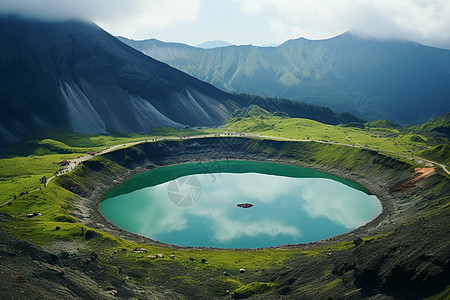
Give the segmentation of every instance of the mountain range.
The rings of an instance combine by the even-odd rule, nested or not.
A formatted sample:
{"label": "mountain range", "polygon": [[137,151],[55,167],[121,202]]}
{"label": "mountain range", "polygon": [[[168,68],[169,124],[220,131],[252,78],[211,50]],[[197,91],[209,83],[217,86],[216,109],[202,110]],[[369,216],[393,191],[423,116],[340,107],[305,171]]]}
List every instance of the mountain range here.
{"label": "mountain range", "polygon": [[210,83],[219,88],[230,92],[254,94],[263,96],[287,98],[330,107],[338,111],[347,111],[368,120],[386,119],[401,124],[419,124],[450,111],[450,51],[426,46],[412,42],[393,40],[380,40],[358,37],[350,33],[345,33],[334,38],[323,40],[308,40],[303,38],[287,41],[277,47],[233,46],[211,49],[203,49],[178,43],[166,43],[153,39],[141,41],[135,41],[124,38],[120,40],[151,57],[160,60],[193,76]]}
{"label": "mountain range", "polygon": [[109,134],[148,133],[151,128],[160,127],[184,128],[188,126],[212,126],[223,124],[236,109],[255,104],[271,112],[279,111],[288,112],[290,116],[308,118],[332,125],[359,120],[348,114],[337,114],[328,108],[290,101],[226,93],[211,85],[147,56],[123,43],[93,23],[75,20],[67,21],[38,21],[9,16],[0,16],[0,39],[2,43],[0,50],[0,147],[24,140],[34,131],[44,127],[60,126],[77,133],[92,134]]}

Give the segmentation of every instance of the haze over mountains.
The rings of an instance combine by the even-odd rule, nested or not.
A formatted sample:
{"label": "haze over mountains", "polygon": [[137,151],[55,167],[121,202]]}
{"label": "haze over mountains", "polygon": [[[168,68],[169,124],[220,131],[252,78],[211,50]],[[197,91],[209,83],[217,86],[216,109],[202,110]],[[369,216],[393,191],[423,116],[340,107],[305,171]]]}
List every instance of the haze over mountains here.
{"label": "haze over mountains", "polygon": [[212,86],[140,53],[119,41],[96,25],[79,21],[49,22],[24,20],[16,17],[0,17],[0,39],[2,43],[0,50],[0,144],[9,144],[20,140],[29,132],[37,128],[49,126],[65,126],[74,132],[94,134],[117,133],[145,133],[154,127],[168,126],[181,129],[187,125],[215,125],[225,121],[232,111],[232,95],[227,94]]}
{"label": "haze over mountains", "polygon": [[[202,49],[178,43],[165,43],[154,39],[136,42],[120,38],[147,55],[147,56],[124,44],[94,24],[80,21],[47,22],[26,20],[15,17],[0,17],[0,38],[3,44],[0,48],[0,146],[23,140],[29,132],[46,126],[63,126],[75,132],[93,134],[122,133],[147,133],[153,127],[213,126],[224,123],[235,110],[253,104],[271,112],[282,111],[293,117],[308,118],[328,124],[336,124],[362,120],[346,113],[338,115],[328,108],[284,100],[266,99],[259,97],[229,94],[194,77],[198,77],[224,89],[235,91],[246,91],[257,95],[293,98],[333,107],[339,110],[357,113],[367,119],[387,119],[397,122],[417,124],[450,111],[450,66],[449,51],[432,48],[406,42],[382,42],[358,39],[348,34],[324,41],[291,40],[278,47],[230,46],[211,49]],[[154,56],[193,75],[188,75],[148,56]]]}
{"label": "haze over mountains", "polygon": [[217,40],[213,41],[208,41],[200,44],[195,47],[206,49],[210,49],[222,47],[232,46],[234,44],[229,43],[225,41],[220,40]]}
{"label": "haze over mountains", "polygon": [[309,40],[302,38],[288,41],[277,47],[233,46],[211,49],[202,49],[177,43],[166,43],[156,40],[135,41],[121,38],[122,41],[150,56],[227,91],[293,99],[330,107],[339,111],[347,111],[369,120],[386,119],[398,123],[416,124],[425,122],[450,110],[450,51],[421,45],[413,42],[388,40],[384,41],[359,38],[349,33],[346,33],[331,39],[323,40]]}

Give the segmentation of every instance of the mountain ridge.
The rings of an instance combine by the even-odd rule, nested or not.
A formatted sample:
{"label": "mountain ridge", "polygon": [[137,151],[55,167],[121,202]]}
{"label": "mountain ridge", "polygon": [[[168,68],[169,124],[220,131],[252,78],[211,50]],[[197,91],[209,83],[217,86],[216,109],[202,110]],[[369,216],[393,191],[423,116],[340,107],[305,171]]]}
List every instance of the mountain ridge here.
{"label": "mountain ridge", "polygon": [[[123,43],[93,23],[74,20],[68,21],[48,22],[6,17],[0,17],[0,38],[3,42],[0,52],[0,141],[0,148],[25,140],[30,133],[44,127],[64,127],[74,132],[86,134],[111,134],[148,133],[152,128],[161,127],[184,128],[190,126],[214,126],[223,124],[236,109],[256,103],[269,111],[287,111],[294,116],[306,117],[329,124],[337,124],[348,121],[355,121],[354,116],[337,114],[327,107],[309,105],[282,99],[269,99],[226,93],[209,84],[158,61]],[[174,43],[174,47],[195,48]],[[155,39],[148,43],[160,43]]]}
{"label": "mountain ridge", "polygon": [[[157,49],[150,45],[141,51],[150,56],[165,62],[198,78],[226,91],[292,99],[314,104],[327,106],[338,111],[348,111],[370,121],[385,119],[401,124],[419,124],[450,111],[450,86],[450,51],[422,45],[414,42],[398,40],[380,40],[357,37],[349,32],[340,35],[326,40],[309,40],[302,38],[289,40],[277,47],[260,47],[248,45],[211,49],[203,49],[179,46],[175,51],[168,45],[160,44]],[[129,43],[131,47],[140,48],[136,43]]]}
{"label": "mountain ridge", "polygon": [[0,144],[9,144],[22,140],[27,133],[37,128],[49,126],[66,126],[74,132],[82,133],[105,134],[109,132],[128,133],[143,133],[154,127],[168,126],[179,128],[195,125],[211,126],[222,123],[230,115],[239,99],[193,77],[145,55],[121,42],[93,23],[88,23],[76,20],[56,22],[48,22],[6,17],[0,17],[0,37],[3,42],[0,52],[0,104],[3,108],[0,112]]}
{"label": "mountain ridge", "polygon": [[232,46],[233,44],[230,43],[222,40],[215,40],[213,41],[207,41],[200,44],[196,45],[197,48],[210,49],[215,48]]}

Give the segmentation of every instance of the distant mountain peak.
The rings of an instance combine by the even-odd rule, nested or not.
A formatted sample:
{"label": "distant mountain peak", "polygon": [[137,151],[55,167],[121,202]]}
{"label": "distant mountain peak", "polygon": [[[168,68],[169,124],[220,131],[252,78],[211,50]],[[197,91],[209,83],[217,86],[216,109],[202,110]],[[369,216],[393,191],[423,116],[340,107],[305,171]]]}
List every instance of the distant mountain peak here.
{"label": "distant mountain peak", "polygon": [[160,46],[165,47],[169,45],[173,47],[192,47],[190,46],[182,43],[174,42],[167,42],[163,41],[153,38],[141,40],[136,40],[121,36],[116,36],[117,39],[126,44],[140,51],[141,51],[147,47],[156,46]]}
{"label": "distant mountain peak", "polygon": [[316,39],[311,39],[303,37],[295,38],[287,40],[284,42],[279,45],[283,46],[287,45],[300,43],[315,42],[322,42],[337,39],[360,39],[359,35],[354,32],[350,31],[346,31],[342,33],[328,38]]}
{"label": "distant mountain peak", "polygon": [[197,45],[196,47],[206,49],[210,49],[224,47],[232,46],[234,45],[230,43],[222,40],[216,40],[212,41],[207,41],[203,43]]}

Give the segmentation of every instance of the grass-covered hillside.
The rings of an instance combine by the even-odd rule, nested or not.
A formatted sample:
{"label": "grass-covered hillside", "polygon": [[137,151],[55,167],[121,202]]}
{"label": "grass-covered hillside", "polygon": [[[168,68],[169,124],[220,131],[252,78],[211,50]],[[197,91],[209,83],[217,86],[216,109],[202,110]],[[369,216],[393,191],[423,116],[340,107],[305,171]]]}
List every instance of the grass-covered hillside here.
{"label": "grass-covered hillside", "polygon": [[[344,295],[360,298],[370,296],[447,296],[445,270],[438,267],[441,261],[446,266],[447,224],[441,220],[448,220],[448,178],[440,171],[420,185],[400,194],[388,194],[396,200],[385,204],[385,213],[379,221],[382,226],[367,227],[350,235],[314,245],[286,248],[245,251],[197,249],[180,249],[148,241],[119,231],[107,223],[102,223],[95,209],[96,202],[104,192],[140,168],[189,161],[235,158],[275,160],[324,168],[331,171],[342,170],[342,174],[358,174],[358,178],[370,184],[373,191],[380,185],[383,196],[399,183],[413,176],[413,169],[421,164],[403,161],[370,150],[339,145],[304,142],[268,140],[242,137],[213,137],[206,138],[153,141],[124,148],[93,158],[69,173],[59,176],[43,189],[18,198],[9,205],[0,208],[0,228],[16,237],[44,247],[47,257],[27,243],[14,241],[12,237],[2,235],[0,266],[7,276],[1,277],[4,284],[2,294],[15,299],[20,291],[11,288],[15,282],[26,283],[30,288],[22,287],[27,296],[31,288],[35,297],[48,295],[44,284],[60,284],[54,295],[72,294],[105,299],[112,295],[122,299],[133,297],[194,299],[263,297],[269,299],[284,297],[295,299],[333,298]],[[25,267],[26,253],[30,253],[33,259]],[[25,213],[39,212],[39,216],[27,218]],[[427,223],[416,221],[422,214],[426,216]],[[26,269],[34,270],[36,277],[27,273]],[[75,274],[84,281],[76,280],[69,274]],[[21,249],[12,255],[11,249]],[[159,258],[148,258],[148,254]],[[132,251],[137,248],[146,250]]]}
{"label": "grass-covered hillside", "polygon": [[[262,114],[256,115],[254,114],[243,117],[233,117],[224,127],[225,130],[252,133],[268,136],[317,141],[326,141],[379,149],[407,154],[420,155],[421,151],[443,144],[448,143],[448,139],[444,138],[438,138],[428,135],[423,130],[419,133],[406,129],[400,127],[387,121],[382,122],[358,123],[353,122],[343,125],[334,126],[325,124],[307,119],[295,118],[288,118],[281,116]],[[438,161],[445,162],[445,155],[441,154],[442,158],[437,156]]]}
{"label": "grass-covered hillside", "polygon": [[450,113],[446,113],[421,125],[413,126],[410,128],[412,131],[419,132],[424,132],[430,134],[439,135],[443,136],[447,138],[450,138]]}
{"label": "grass-covered hillside", "polygon": [[[414,168],[425,166],[419,159],[410,160],[411,154],[448,164],[448,140],[440,133],[398,127],[386,121],[366,123],[356,122],[334,126],[271,112],[255,106],[236,113],[224,127],[178,130],[167,128],[155,129],[147,135],[111,136],[74,134],[58,127],[35,132],[29,140],[4,150],[0,159],[0,264],[1,294],[7,298],[34,297],[43,298],[68,296],[104,299],[113,296],[123,299],[135,297],[187,299],[236,298],[261,297],[271,299],[285,297],[294,299],[337,298],[343,295],[359,298],[380,295],[388,297],[449,297],[445,273],[448,268],[448,240],[449,176],[437,166],[436,174],[403,191],[393,191],[402,183],[415,177]],[[124,233],[102,219],[95,204],[107,190],[135,174],[160,165],[225,159],[242,159],[276,161],[316,168],[362,183],[383,200],[384,212],[378,221],[381,226],[368,226],[341,237],[316,244],[287,248],[245,251],[196,249],[181,249],[157,243]],[[49,178],[63,167],[56,163],[81,156],[91,158],[70,172],[59,175],[43,187],[42,176]],[[90,157],[86,153],[106,150],[111,152]],[[6,205],[1,205],[24,191],[30,191]],[[253,133],[275,138],[247,137]],[[52,294],[48,292],[52,286],[58,287]],[[143,247],[146,251],[132,251]],[[25,216],[36,212],[34,217]]]}
{"label": "grass-covered hillside", "polygon": [[[434,161],[450,165],[448,139],[437,133],[434,129],[426,130],[426,124],[420,127],[420,131],[413,127],[404,129],[388,121],[381,121],[366,123],[357,123],[353,122],[345,125],[329,125],[307,119],[293,118],[281,113],[271,113],[255,105],[248,108],[237,111],[227,124],[218,128],[209,128],[178,130],[170,128],[161,128],[153,129],[149,135],[137,135],[139,134],[110,136],[102,135],[84,135],[70,132],[62,128],[49,128],[38,131],[31,135],[29,140],[11,147],[5,150],[0,161],[0,204],[10,199],[21,192],[34,190],[42,185],[39,179],[44,176],[48,178],[62,168],[57,163],[67,159],[71,159],[90,152],[103,150],[108,147],[159,137],[171,137],[194,136],[232,132],[253,133],[267,136],[314,141],[322,141],[339,143],[357,146],[375,148],[381,151],[391,151],[425,158]],[[432,120],[427,124],[436,122]]]}
{"label": "grass-covered hillside", "polygon": [[49,178],[62,168],[58,163],[64,160],[69,160],[88,153],[99,151],[115,145],[119,145],[163,136],[178,136],[200,134],[204,132],[197,130],[184,130],[182,131],[169,128],[162,128],[154,129],[150,135],[140,135],[136,134],[111,136],[103,135],[84,135],[71,132],[59,127],[43,129],[32,134],[29,140],[25,142],[17,144],[4,150],[0,158],[0,205],[22,192],[34,190],[42,186],[40,179],[44,176]]}

